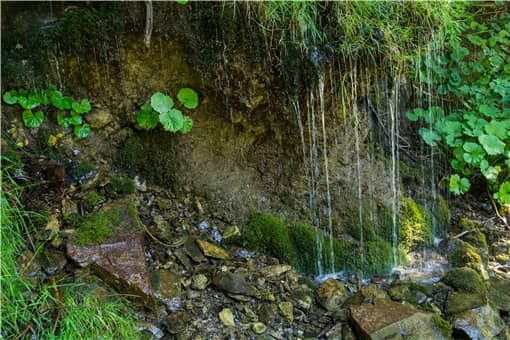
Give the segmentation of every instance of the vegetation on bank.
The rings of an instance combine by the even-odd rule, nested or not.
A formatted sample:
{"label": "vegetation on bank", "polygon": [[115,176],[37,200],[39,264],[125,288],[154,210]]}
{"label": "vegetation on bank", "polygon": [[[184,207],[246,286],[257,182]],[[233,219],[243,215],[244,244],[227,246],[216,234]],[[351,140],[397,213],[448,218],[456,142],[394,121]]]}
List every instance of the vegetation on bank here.
{"label": "vegetation on bank", "polygon": [[[113,295],[108,297],[95,295],[92,291],[82,284],[55,277],[42,278],[31,276],[26,268],[37,261],[45,251],[46,244],[35,241],[29,242],[27,238],[33,236],[34,221],[41,218],[40,214],[25,209],[21,197],[24,188],[17,183],[13,176],[17,171],[21,171],[22,163],[14,152],[2,153],[0,212],[1,219],[0,240],[1,269],[0,284],[2,293],[0,297],[0,336],[5,338],[16,337],[23,338],[27,337],[73,339],[80,338],[94,338],[100,335],[103,339],[130,338],[136,337],[139,333],[132,310],[127,305],[123,298]],[[24,254],[26,263],[18,263],[21,254]]]}

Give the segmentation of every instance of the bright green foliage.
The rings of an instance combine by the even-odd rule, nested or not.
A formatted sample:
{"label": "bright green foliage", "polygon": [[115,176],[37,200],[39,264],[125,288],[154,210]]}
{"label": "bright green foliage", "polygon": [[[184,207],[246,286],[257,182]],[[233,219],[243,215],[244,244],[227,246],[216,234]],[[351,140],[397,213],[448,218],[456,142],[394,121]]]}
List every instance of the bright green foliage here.
{"label": "bright green foliage", "polygon": [[24,110],[22,115],[23,119],[24,125],[30,128],[36,128],[40,126],[43,122],[45,117],[42,111],[37,111],[34,113],[33,113],[30,109]]}
{"label": "bright green foliage", "polygon": [[455,245],[451,253],[449,254],[448,259],[452,266],[457,267],[468,267],[480,272],[482,265],[482,259],[479,252],[475,247],[468,243],[463,241],[458,240]]}
{"label": "bright green foliage", "polygon": [[[84,98],[80,102],[74,101],[73,97],[63,95],[61,92],[51,87],[48,89],[30,93],[24,90],[14,90],[6,91],[3,96],[4,102],[10,105],[19,104],[24,110],[22,114],[24,125],[29,128],[37,128],[41,126],[44,121],[45,115],[41,109],[33,113],[32,109],[42,106],[45,112],[52,107],[57,110],[57,124],[65,128],[72,126],[74,134],[78,139],[86,138],[91,132],[91,126],[84,123],[83,115],[87,113],[91,110],[91,105],[88,99]],[[70,110],[70,116],[66,115],[66,110]]]}
{"label": "bright green foliage", "polygon": [[450,162],[452,168],[457,174],[450,177],[450,189],[456,196],[469,191],[469,176],[481,173],[486,180],[490,190],[494,191],[494,198],[501,204],[508,204],[508,198],[502,185],[509,182],[510,144],[510,14],[501,11],[486,22],[478,22],[474,19],[468,19],[459,32],[451,32],[448,43],[449,50],[442,56],[425,60],[420,70],[420,78],[435,87],[436,95],[454,103],[447,114],[437,107],[414,109],[406,115],[410,121],[423,121],[429,128],[420,128],[420,134],[425,142],[433,147],[438,146],[451,150],[453,157]]}
{"label": "bright green foliage", "polygon": [[450,191],[456,195],[460,195],[465,193],[469,190],[470,186],[470,181],[466,178],[462,178],[461,179],[459,175],[451,175],[449,185]]}
{"label": "bright green foliage", "polygon": [[137,115],[137,122],[140,127],[144,129],[148,130],[152,129],[156,127],[159,121],[159,119],[158,114],[154,111],[153,111],[151,106],[148,104],[144,104],[140,109]]}
{"label": "bright green foliage", "polygon": [[510,182],[506,181],[501,184],[498,191],[494,194],[494,196],[497,200],[503,204],[510,204]]}
{"label": "bright green foliage", "polygon": [[193,89],[189,88],[181,88],[178,93],[177,96],[178,99],[184,107],[190,109],[194,109],[198,106],[199,102],[198,95]]}
{"label": "bright green foliage", "polygon": [[[193,125],[192,119],[188,116],[183,114],[182,111],[174,107],[174,102],[172,98],[160,92],[157,92],[151,96],[150,104],[145,104],[142,106],[137,114],[137,122],[140,127],[147,130],[153,129],[160,123],[165,131],[174,132],[180,132],[184,134],[189,132]],[[184,88],[179,91],[178,98],[185,108],[192,109],[198,107],[198,96],[194,90],[188,88]]]}
{"label": "bright green foliage", "polygon": [[113,209],[106,212],[97,212],[91,213],[85,216],[80,226],[78,227],[74,241],[78,246],[87,246],[91,244],[101,244],[103,243],[114,234],[114,228],[120,226],[120,221],[119,210]]}

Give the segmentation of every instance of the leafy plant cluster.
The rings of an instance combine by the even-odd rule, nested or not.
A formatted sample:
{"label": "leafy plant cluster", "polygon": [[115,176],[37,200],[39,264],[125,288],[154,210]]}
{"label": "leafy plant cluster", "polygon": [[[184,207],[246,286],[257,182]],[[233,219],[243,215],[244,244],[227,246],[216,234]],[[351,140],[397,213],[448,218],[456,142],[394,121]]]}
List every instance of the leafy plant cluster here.
{"label": "leafy plant cluster", "polygon": [[428,84],[433,84],[438,96],[446,101],[455,103],[451,109],[447,110],[437,106],[415,109],[407,113],[408,120],[421,121],[429,126],[420,128],[419,133],[428,146],[441,147],[452,153],[450,164],[454,172],[449,181],[450,191],[457,195],[467,192],[470,188],[470,177],[480,174],[484,177],[495,199],[501,204],[510,204],[510,59],[510,15],[502,14],[498,19],[485,24],[474,20],[463,27],[461,39],[457,36],[450,37],[450,51],[436,60],[426,60],[421,69],[427,68],[430,72],[423,72],[423,77]]}
{"label": "leafy plant cluster", "polygon": [[[174,107],[174,102],[171,97],[160,92],[156,92],[151,97],[150,103],[147,103],[142,106],[137,114],[137,122],[140,127],[147,130],[154,129],[160,122],[165,131],[186,133],[190,131],[193,125],[192,119],[188,116],[183,114],[182,111]],[[177,98],[184,108],[189,109],[195,109],[199,104],[198,94],[192,88],[181,88],[177,94]]]}
{"label": "leafy plant cluster", "polygon": [[74,135],[79,139],[87,137],[90,133],[91,129],[90,125],[84,122],[83,116],[91,110],[91,105],[88,99],[85,98],[79,101],[70,96],[65,96],[59,91],[52,87],[46,90],[30,92],[22,89],[6,91],[3,95],[3,101],[9,105],[14,105],[18,104],[23,109],[22,118],[25,126],[29,128],[37,128],[41,126],[46,118],[45,113],[52,107],[57,113],[57,124],[66,128],[73,127]]}

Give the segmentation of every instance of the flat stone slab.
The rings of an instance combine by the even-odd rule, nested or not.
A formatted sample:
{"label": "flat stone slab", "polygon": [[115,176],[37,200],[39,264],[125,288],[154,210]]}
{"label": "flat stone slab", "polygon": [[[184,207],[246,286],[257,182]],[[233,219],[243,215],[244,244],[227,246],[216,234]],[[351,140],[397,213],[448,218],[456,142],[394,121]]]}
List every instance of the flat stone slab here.
{"label": "flat stone slab", "polygon": [[447,335],[443,334],[434,322],[432,313],[424,313],[418,311],[411,306],[392,301],[378,300],[375,304],[366,304],[350,306],[352,322],[355,330],[361,338],[370,339],[397,339],[401,338],[412,339],[448,339]]}
{"label": "flat stone slab", "polygon": [[90,265],[96,274],[109,284],[115,287],[123,293],[138,295],[146,305],[151,306],[154,304],[150,280],[150,275],[145,260],[145,254],[143,240],[141,235],[124,231],[123,229],[119,229],[114,236],[102,244],[81,247],[76,245],[71,242],[67,243],[67,255],[73,260],[83,267]]}

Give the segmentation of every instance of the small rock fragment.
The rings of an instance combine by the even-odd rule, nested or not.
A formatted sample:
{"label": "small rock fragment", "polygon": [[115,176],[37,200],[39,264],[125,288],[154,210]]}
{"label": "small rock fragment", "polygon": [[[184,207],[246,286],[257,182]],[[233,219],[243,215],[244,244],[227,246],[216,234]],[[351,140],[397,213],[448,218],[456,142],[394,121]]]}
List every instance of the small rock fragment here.
{"label": "small rock fragment", "polygon": [[192,282],[191,287],[196,290],[203,290],[207,287],[208,281],[208,277],[203,274],[199,274],[192,277]]}
{"label": "small rock fragment", "polygon": [[324,282],[318,287],[317,292],[319,302],[325,309],[329,311],[333,311],[339,309],[347,298],[347,291],[344,285],[340,281],[333,279],[329,279]]}
{"label": "small rock fragment", "polygon": [[235,325],[234,320],[234,316],[231,309],[227,308],[224,308],[219,314],[219,318],[223,324],[230,327]]}
{"label": "small rock fragment", "polygon": [[255,334],[263,334],[267,329],[267,328],[264,323],[258,322],[256,322],[251,325],[251,328]]}
{"label": "small rock fragment", "polygon": [[225,260],[230,258],[230,256],[228,252],[222,248],[215,245],[209,242],[198,239],[196,241],[199,247],[202,251],[205,256],[214,258],[219,259]]}
{"label": "small rock fragment", "polygon": [[292,302],[288,301],[283,301],[285,302],[280,302],[278,305],[278,307],[282,315],[283,316],[288,320],[291,322],[292,322],[294,318],[293,311],[293,306]]}

